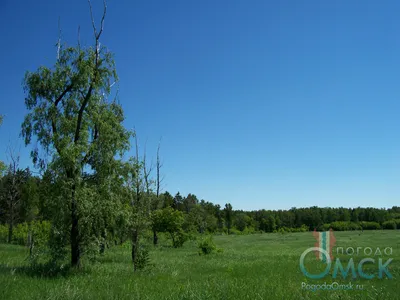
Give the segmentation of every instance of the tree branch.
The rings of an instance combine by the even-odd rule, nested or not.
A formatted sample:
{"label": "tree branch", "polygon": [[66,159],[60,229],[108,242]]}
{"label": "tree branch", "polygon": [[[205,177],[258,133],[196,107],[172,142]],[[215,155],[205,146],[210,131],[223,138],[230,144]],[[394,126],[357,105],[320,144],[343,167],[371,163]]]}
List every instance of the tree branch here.
{"label": "tree branch", "polygon": [[75,132],[74,142],[75,144],[79,141],[80,135],[81,125],[82,121],[83,113],[92,94],[93,88],[93,84],[91,84],[82,104],[79,111],[78,115],[77,126]]}
{"label": "tree branch", "polygon": [[97,31],[93,14],[91,2],[92,1],[88,0],[89,5],[90,9],[91,18],[94,34],[96,41],[96,47],[98,42],[98,41],[103,31],[104,26],[104,22],[107,10],[107,5],[106,0],[103,0],[104,10],[103,8],[103,13],[100,26],[100,30],[98,33]]}
{"label": "tree branch", "polygon": [[72,81],[66,88],[54,102],[55,107],[57,107],[59,103],[66,94],[72,90],[74,84],[73,83]]}

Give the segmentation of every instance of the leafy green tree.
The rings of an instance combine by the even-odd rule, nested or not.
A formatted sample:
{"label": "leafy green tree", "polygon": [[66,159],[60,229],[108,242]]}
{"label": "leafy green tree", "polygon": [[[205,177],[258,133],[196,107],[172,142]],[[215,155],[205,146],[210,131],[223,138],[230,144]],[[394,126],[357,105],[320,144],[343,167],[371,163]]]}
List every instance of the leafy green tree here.
{"label": "leafy green tree", "polygon": [[196,196],[193,194],[189,193],[183,200],[183,204],[184,210],[186,213],[190,213],[191,210],[198,204],[198,200]]}
{"label": "leafy green tree", "polygon": [[274,232],[272,231],[276,230],[276,221],[273,215],[271,215],[273,214],[269,215],[268,219],[267,220],[268,231],[270,232]]}
{"label": "leafy green tree", "polygon": [[224,210],[225,216],[226,225],[228,232],[229,235],[232,225],[232,220],[233,216],[232,205],[230,203],[226,203],[225,206]]}
{"label": "leafy green tree", "polygon": [[224,224],[223,211],[221,209],[220,205],[216,204],[218,205],[215,205],[215,215],[217,219],[217,226],[218,230],[222,232]]}
{"label": "leafy green tree", "polygon": [[177,192],[177,193],[174,198],[173,207],[174,209],[182,211],[184,210],[183,205],[183,198],[180,193],[181,192]]}
{"label": "leafy green tree", "polygon": [[143,173],[147,171],[143,167],[143,162],[140,161],[137,139],[135,139],[136,143],[136,156],[130,159],[128,163],[125,166],[126,169],[125,180],[128,192],[130,203],[129,202],[130,209],[128,212],[128,216],[129,236],[132,242],[132,247],[131,254],[134,270],[139,270],[138,266],[142,263],[139,262],[142,256],[140,243],[143,233],[150,227],[151,223],[150,217],[151,213],[151,194],[147,188],[145,177]]}
{"label": "leafy green tree", "polygon": [[251,227],[253,219],[245,213],[243,211],[235,216],[235,225],[238,230],[243,231],[248,227]]}
{"label": "leafy green tree", "polygon": [[34,198],[34,193],[28,194],[28,186],[30,179],[30,174],[29,169],[23,170],[19,168],[19,157],[15,157],[11,154],[11,162],[6,174],[1,180],[0,209],[0,220],[8,225],[8,242],[11,243],[13,239],[13,231],[18,222],[29,221],[30,213],[29,200]]}
{"label": "leafy green tree", "polygon": [[[28,112],[22,125],[22,133],[26,145],[31,144],[33,135],[51,161],[47,167],[44,157],[40,155],[38,149],[34,148],[31,154],[34,164],[44,170],[48,167],[55,172],[60,186],[60,194],[55,206],[56,212],[52,215],[53,226],[58,227],[56,232],[62,232],[61,240],[70,244],[72,266],[80,266],[84,244],[87,238],[84,226],[87,209],[94,210],[98,208],[93,201],[97,198],[85,182],[84,171],[98,174],[100,184],[107,186],[109,176],[116,172],[119,157],[129,148],[129,139],[132,134],[123,127],[124,116],[122,108],[116,100],[109,102],[105,99],[110,95],[112,83],[118,79],[112,54],[99,41],[102,33],[106,10],[106,5],[98,31],[92,16],[95,43],[94,47],[82,48],[78,45],[77,47],[69,47],[59,44],[59,56],[53,68],[41,67],[35,72],[26,72],[24,86],[27,95],[25,101]],[[106,197],[103,201],[108,201],[112,197]],[[96,211],[91,211],[91,215],[95,215]]]}
{"label": "leafy green tree", "polygon": [[161,232],[168,232],[172,240],[173,247],[178,247],[182,246],[185,240],[185,236],[183,232],[182,228],[184,221],[184,216],[182,212],[169,207],[167,208],[157,210],[152,213],[152,227],[154,231]]}
{"label": "leafy green tree", "polygon": [[172,195],[167,191],[160,195],[163,208],[172,207],[174,206],[174,199]]}

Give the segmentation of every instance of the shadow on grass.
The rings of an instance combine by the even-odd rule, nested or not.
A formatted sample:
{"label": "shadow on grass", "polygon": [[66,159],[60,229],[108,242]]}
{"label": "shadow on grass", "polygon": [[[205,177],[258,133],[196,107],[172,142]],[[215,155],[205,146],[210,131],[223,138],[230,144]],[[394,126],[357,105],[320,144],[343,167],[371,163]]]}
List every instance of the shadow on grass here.
{"label": "shadow on grass", "polygon": [[13,266],[6,264],[0,264],[0,274],[9,275],[15,275],[15,274],[28,276],[30,277],[51,278],[64,277],[68,277],[79,274],[85,273],[89,272],[83,268],[78,269],[76,268],[72,268],[68,265],[57,265],[53,263],[43,263],[39,264],[22,266]]}

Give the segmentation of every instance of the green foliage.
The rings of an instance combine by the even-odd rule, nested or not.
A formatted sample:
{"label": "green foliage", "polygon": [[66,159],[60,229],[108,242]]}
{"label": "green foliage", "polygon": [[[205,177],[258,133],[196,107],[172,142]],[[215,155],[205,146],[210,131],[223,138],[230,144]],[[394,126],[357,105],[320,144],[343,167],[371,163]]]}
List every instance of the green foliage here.
{"label": "green foliage", "polygon": [[301,232],[305,232],[309,231],[309,228],[305,225],[304,224],[300,227],[296,228],[280,227],[278,230],[273,231],[276,233],[276,232],[281,233],[290,233]]}
{"label": "green foliage", "polygon": [[357,230],[361,230],[361,225],[353,222],[337,221],[335,222],[330,223],[332,224],[325,224],[319,228],[323,231],[327,231],[331,228],[335,231],[340,231]]}
{"label": "green foliage", "polygon": [[[229,234],[234,235],[243,235],[246,233],[244,232],[239,230],[234,227],[229,230]],[[228,233],[228,230],[226,230],[226,233]]]}
{"label": "green foliage", "polygon": [[[33,241],[34,239],[35,246],[41,246],[46,245],[49,239],[51,227],[50,222],[46,221],[34,221],[30,224],[26,223],[28,222],[21,223],[15,226],[13,232],[13,238],[12,243],[17,245],[28,246],[29,235],[32,235]],[[8,225],[0,225],[0,242],[7,242],[8,232]]]}
{"label": "green foliage", "polygon": [[200,250],[199,254],[203,254],[206,255],[211,253],[217,249],[216,245],[215,244],[211,235],[209,235],[201,240],[198,244],[198,247]]}
{"label": "green foliage", "polygon": [[135,268],[137,270],[142,270],[149,266],[151,261],[150,260],[149,250],[142,246],[139,250],[134,262]]}
{"label": "green foliage", "polygon": [[233,213],[232,205],[230,203],[226,203],[228,204],[225,204],[224,212],[226,224],[228,234],[230,234],[230,231],[232,227],[232,223]]}
{"label": "green foliage", "polygon": [[1,225],[0,223],[0,242],[5,243],[7,243],[8,239],[8,227],[4,225]]}
{"label": "green foliage", "polygon": [[[115,221],[119,208],[118,203],[121,185],[121,157],[130,147],[129,140],[133,133],[123,127],[124,115],[121,105],[115,100],[109,102],[111,83],[118,81],[113,56],[104,46],[100,47],[98,42],[99,34],[96,38],[96,47],[85,48],[61,46],[58,59],[52,68],[42,66],[35,72],[27,72],[24,80],[25,102],[28,112],[22,125],[22,134],[26,145],[31,144],[33,136],[44,152],[34,147],[31,154],[34,165],[40,168],[54,173],[54,183],[60,185],[58,190],[54,192],[48,215],[54,229],[51,235],[51,246],[54,256],[69,243],[72,249],[71,264],[79,265],[81,253],[91,254],[98,252],[94,249],[106,242],[106,230],[115,225]],[[45,157],[51,157],[50,163],[46,163]]]}
{"label": "green foliage", "polygon": [[184,243],[189,239],[189,235],[186,233],[181,229],[177,231],[172,233],[171,232],[172,244],[174,248],[178,248],[183,247]]}
{"label": "green foliage", "polygon": [[370,222],[362,221],[364,222],[360,222],[360,225],[362,229],[367,230],[374,230],[381,229],[381,227],[379,223],[375,222]]}
{"label": "green foliage", "polygon": [[390,221],[383,222],[382,227],[384,229],[397,229],[398,223],[400,223],[400,220],[388,220]]}
{"label": "green foliage", "polygon": [[248,227],[251,227],[253,222],[253,219],[245,213],[243,212],[244,213],[239,213],[235,218],[235,223],[234,221],[235,226],[238,230],[243,231]]}
{"label": "green foliage", "polygon": [[184,217],[183,212],[174,209],[169,207],[163,209],[157,210],[153,212],[151,217],[152,223],[152,229],[158,232],[165,232],[169,233],[172,240],[172,244],[174,248],[181,247],[187,241],[188,235],[184,232],[182,228],[184,221]]}

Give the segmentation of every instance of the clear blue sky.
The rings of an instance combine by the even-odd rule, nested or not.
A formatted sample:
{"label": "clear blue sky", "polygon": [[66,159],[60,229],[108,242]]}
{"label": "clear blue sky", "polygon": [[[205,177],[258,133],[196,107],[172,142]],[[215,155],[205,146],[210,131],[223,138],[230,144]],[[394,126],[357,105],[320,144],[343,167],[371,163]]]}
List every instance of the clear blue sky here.
{"label": "clear blue sky", "polygon": [[[137,129],[142,148],[147,139],[148,156],[154,156],[158,141],[162,137],[161,153],[164,163],[165,189],[174,194],[179,190],[182,194],[195,193],[199,198],[221,204],[229,202],[237,209],[287,209],[291,207],[319,206],[350,207],[360,206],[389,207],[400,203],[400,1],[395,1],[257,1],[147,1],[110,1],[102,41],[114,53],[120,80],[120,100],[126,115],[125,127]],[[21,82],[26,70],[33,71],[41,65],[51,65],[55,62],[59,15],[61,19],[63,41],[76,45],[78,24],[81,26],[81,44],[92,44],[92,31],[87,1],[22,1],[0,0],[1,71],[0,110],[6,117],[0,131],[0,159],[5,160],[6,145],[10,142],[21,146],[22,166],[30,165],[29,151],[18,138],[25,111]],[[92,0],[97,21],[101,18],[102,0]]]}

